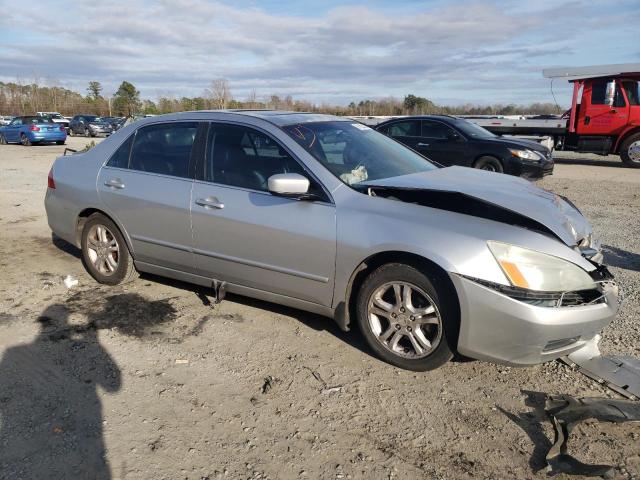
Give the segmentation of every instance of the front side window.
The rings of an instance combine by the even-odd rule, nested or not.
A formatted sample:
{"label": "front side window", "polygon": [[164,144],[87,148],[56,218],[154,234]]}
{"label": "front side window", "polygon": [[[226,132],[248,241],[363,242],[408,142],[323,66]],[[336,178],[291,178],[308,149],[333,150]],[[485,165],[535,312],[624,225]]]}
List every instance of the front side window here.
{"label": "front side window", "polygon": [[131,135],[116,151],[107,162],[107,166],[118,168],[128,168],[131,148],[133,141],[134,135]]}
{"label": "front side window", "polygon": [[419,137],[421,134],[420,125],[420,121],[403,121],[401,122],[394,123],[388,127],[388,135],[395,137]]}
{"label": "front side window", "polygon": [[187,178],[189,174],[189,161],[198,126],[196,122],[174,122],[146,126],[139,129],[135,135],[129,165],[130,169],[140,171]]}
{"label": "front side window", "polygon": [[447,139],[450,135],[454,133],[453,130],[446,125],[440,122],[434,121],[428,121],[426,120],[422,122],[422,136],[425,137],[439,139]]}
{"label": "front side window", "polygon": [[271,175],[286,173],[297,173],[308,177],[300,164],[294,159],[273,139],[267,135],[251,128],[236,125],[218,124],[211,124],[209,134],[203,180],[220,184],[262,191],[268,191],[268,179]]}
{"label": "front side window", "polygon": [[375,180],[433,170],[437,167],[420,155],[381,133],[361,124],[344,121],[330,121],[289,125],[281,128],[333,174],[346,184],[352,185],[369,180]]}
{"label": "front side window", "polygon": [[[608,82],[605,80],[603,81],[599,81],[593,82],[592,86],[591,97],[591,105],[606,105],[606,91]],[[615,92],[613,106],[616,107],[622,107],[626,106],[624,98],[621,91],[619,82],[616,82]]]}

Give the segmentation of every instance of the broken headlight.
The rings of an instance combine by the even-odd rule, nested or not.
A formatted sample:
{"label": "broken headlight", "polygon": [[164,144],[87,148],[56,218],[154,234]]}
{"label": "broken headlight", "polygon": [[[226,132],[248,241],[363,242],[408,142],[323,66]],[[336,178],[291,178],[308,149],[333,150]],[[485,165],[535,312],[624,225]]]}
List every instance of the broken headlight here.
{"label": "broken headlight", "polygon": [[544,159],[543,155],[531,150],[509,149],[512,156],[531,161],[540,161]]}
{"label": "broken headlight", "polygon": [[552,292],[588,290],[597,288],[596,284],[589,274],[577,265],[557,257],[508,244],[492,241],[488,241],[487,245],[512,286],[530,290]]}

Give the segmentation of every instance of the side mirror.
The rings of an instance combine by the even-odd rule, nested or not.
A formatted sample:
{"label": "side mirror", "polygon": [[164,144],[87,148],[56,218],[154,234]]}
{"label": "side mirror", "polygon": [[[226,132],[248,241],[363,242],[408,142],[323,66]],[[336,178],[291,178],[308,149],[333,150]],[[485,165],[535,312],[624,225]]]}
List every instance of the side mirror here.
{"label": "side mirror", "polygon": [[268,178],[268,190],[273,194],[282,196],[297,197],[303,196],[307,194],[310,186],[309,180],[305,177],[296,173],[286,173],[284,174],[275,174]]}
{"label": "side mirror", "polygon": [[615,80],[612,80],[606,84],[605,103],[610,107],[612,107],[614,103],[615,94],[616,86]]}

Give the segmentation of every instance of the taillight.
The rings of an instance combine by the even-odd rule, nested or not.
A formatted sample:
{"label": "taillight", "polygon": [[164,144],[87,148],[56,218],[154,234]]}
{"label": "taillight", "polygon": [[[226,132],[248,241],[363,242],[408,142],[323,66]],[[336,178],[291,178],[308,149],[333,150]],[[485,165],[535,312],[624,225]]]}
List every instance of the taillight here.
{"label": "taillight", "polygon": [[60,131],[66,131],[66,128],[63,126],[61,126],[59,127]]}
{"label": "taillight", "polygon": [[55,183],[53,176],[53,168],[51,168],[49,173],[48,176],[48,188],[54,189],[56,188]]}
{"label": "taillight", "polygon": [[31,125],[29,128],[30,131],[40,131],[40,128],[39,127],[35,125]]}

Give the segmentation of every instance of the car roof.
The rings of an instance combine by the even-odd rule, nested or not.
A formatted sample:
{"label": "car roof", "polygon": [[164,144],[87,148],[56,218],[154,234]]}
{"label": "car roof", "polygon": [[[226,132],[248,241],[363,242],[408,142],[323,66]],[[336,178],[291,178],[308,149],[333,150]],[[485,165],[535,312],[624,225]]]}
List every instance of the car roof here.
{"label": "car roof", "polygon": [[464,119],[457,117],[449,115],[415,115],[413,116],[401,116],[392,118],[384,121],[376,125],[375,128],[379,127],[383,125],[392,123],[392,122],[412,120],[437,120],[447,122],[456,123]]}
{"label": "car roof", "polygon": [[[194,114],[199,114],[206,118],[206,114],[222,114],[237,115],[253,117],[262,119],[280,127],[293,124],[317,122],[336,121],[354,121],[348,118],[331,115],[308,112],[301,112],[274,110],[227,109],[229,110],[204,110],[185,112],[180,112],[168,115],[174,115],[178,118],[182,116],[186,116],[193,117]],[[162,118],[163,115],[154,116],[155,121]]]}

